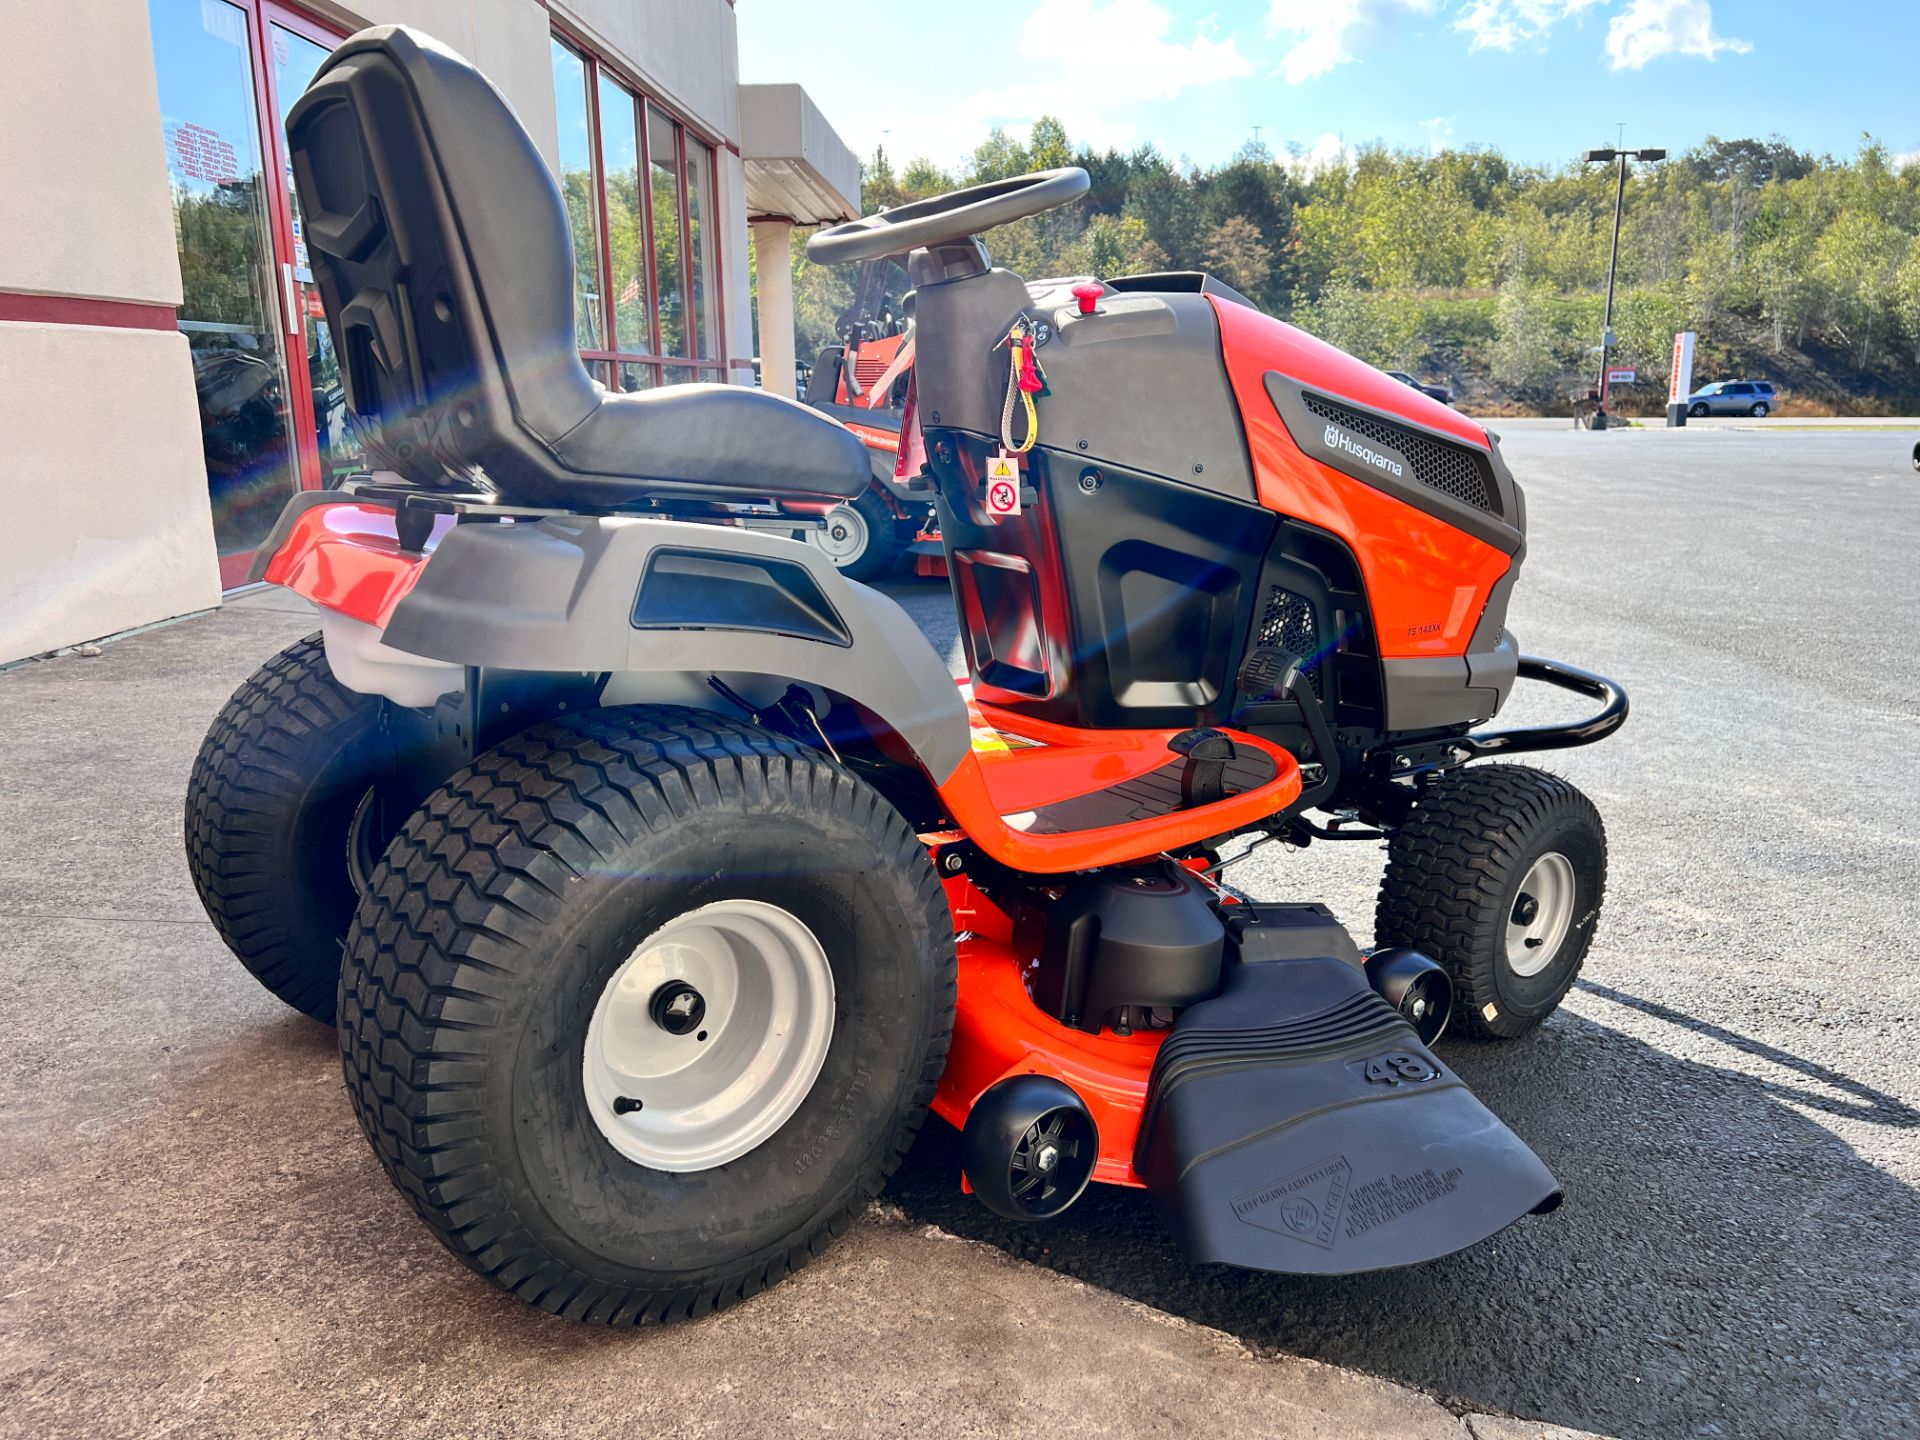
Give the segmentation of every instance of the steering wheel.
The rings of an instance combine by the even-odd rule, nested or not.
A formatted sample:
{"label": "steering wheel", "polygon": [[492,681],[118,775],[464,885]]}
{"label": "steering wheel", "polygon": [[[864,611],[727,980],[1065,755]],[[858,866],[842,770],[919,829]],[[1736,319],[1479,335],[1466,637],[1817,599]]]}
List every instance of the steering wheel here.
{"label": "steering wheel", "polygon": [[830,227],[814,234],[807,243],[808,259],[823,265],[850,263],[958,242],[986,230],[1062,206],[1084,194],[1091,186],[1087,172],[1077,167],[1064,167],[968,187]]}

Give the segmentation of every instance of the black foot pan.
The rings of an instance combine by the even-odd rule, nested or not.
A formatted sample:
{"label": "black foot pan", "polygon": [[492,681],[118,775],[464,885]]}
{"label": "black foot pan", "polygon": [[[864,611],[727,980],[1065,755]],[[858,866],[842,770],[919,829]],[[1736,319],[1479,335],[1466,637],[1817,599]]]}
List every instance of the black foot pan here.
{"label": "black foot pan", "polygon": [[1265,960],[1231,966],[1223,994],[1184,1011],[1158,1054],[1135,1158],[1156,1210],[1193,1260],[1290,1273],[1344,1274],[1422,1262],[1478,1243],[1530,1212],[1545,1212],[1559,1204],[1560,1188],[1542,1162],[1419,1041],[1411,1026],[1369,988],[1363,972],[1343,959]]}

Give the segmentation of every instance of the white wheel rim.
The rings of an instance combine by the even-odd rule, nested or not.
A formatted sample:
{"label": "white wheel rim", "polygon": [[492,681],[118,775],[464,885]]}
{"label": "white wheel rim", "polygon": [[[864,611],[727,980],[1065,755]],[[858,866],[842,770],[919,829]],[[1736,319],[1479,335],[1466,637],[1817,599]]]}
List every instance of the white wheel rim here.
{"label": "white wheel rim", "polygon": [[[827,954],[807,925],[783,908],[750,899],[718,901],[681,915],[643,940],[605,985],[589,1025],[584,1056],[584,1088],[589,1111],[604,1136],[623,1157],[654,1170],[684,1173],[716,1168],[746,1154],[775,1134],[807,1097],[823,1065],[832,1039],[835,989]],[[675,982],[696,992],[704,1009],[698,1025],[676,1035],[656,1019],[655,998]]]}
{"label": "white wheel rim", "polygon": [[808,542],[825,552],[836,566],[843,567],[857,561],[868,547],[870,540],[869,526],[863,516],[852,505],[840,504],[826,514],[823,527],[805,531]]}
{"label": "white wheel rim", "polygon": [[1575,875],[1570,861],[1558,851],[1542,855],[1523,877],[1506,924],[1506,957],[1510,969],[1520,977],[1532,977],[1546,968],[1556,956],[1571,925],[1576,897]]}

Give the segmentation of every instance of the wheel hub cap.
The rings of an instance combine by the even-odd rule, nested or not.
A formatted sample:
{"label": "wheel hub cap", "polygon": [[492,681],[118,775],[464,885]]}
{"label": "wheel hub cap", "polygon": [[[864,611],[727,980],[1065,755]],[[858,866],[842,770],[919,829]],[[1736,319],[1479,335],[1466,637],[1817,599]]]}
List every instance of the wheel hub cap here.
{"label": "wheel hub cap", "polygon": [[586,1038],[582,1081],[589,1112],[604,1137],[624,1157],[648,1168],[681,1173],[710,1169],[741,1157],[775,1134],[806,1098],[824,1063],[832,1037],[835,991],[826,951],[804,923],[781,907],[752,900],[725,900],[680,915],[642,941],[609,980],[594,1010]]}
{"label": "wheel hub cap", "polygon": [[807,539],[831,558],[836,565],[845,565],[859,558],[868,545],[868,529],[865,519],[851,506],[839,505],[827,514],[823,527],[805,532]]}
{"label": "wheel hub cap", "polygon": [[1572,863],[1559,851],[1541,855],[1523,878],[1506,927],[1506,957],[1510,970],[1522,977],[1530,977],[1547,968],[1557,954],[1571,926],[1577,893]]}

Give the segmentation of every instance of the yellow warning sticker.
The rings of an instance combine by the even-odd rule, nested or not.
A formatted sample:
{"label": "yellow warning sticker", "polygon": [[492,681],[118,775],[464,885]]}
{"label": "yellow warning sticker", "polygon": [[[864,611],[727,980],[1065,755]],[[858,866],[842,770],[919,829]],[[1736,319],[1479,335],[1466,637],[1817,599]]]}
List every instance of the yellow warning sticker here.
{"label": "yellow warning sticker", "polygon": [[1014,751],[1036,748],[1046,748],[1043,742],[1019,735],[1002,732],[977,717],[970,728],[972,750],[977,754],[1006,754]]}
{"label": "yellow warning sticker", "polygon": [[996,730],[989,726],[977,725],[971,728],[971,747],[974,753],[1009,753],[1011,748],[1004,737]]}

